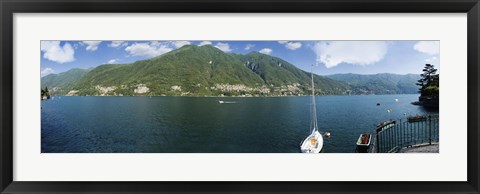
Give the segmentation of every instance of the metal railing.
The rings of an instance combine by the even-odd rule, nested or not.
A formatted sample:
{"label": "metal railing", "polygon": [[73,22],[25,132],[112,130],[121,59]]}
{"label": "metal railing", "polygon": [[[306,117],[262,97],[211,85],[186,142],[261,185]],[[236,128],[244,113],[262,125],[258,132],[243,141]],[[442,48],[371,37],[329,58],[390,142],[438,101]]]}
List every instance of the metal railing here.
{"label": "metal railing", "polygon": [[438,143],[439,139],[439,120],[438,116],[426,116],[425,120],[415,121],[408,121],[408,119],[402,120],[398,120],[394,126],[383,130],[376,133],[375,151],[379,153],[383,153],[398,152],[400,149],[417,145]]}

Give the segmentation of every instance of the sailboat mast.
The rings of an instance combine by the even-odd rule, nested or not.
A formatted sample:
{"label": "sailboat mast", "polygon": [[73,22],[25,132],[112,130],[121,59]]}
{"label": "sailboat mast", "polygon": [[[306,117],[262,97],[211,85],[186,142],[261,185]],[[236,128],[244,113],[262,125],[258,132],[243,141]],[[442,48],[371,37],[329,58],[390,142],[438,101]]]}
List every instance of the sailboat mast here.
{"label": "sailboat mast", "polygon": [[313,65],[312,66],[311,74],[312,90],[312,108],[311,112],[312,118],[312,131],[318,130],[317,121],[316,108],[314,86]]}

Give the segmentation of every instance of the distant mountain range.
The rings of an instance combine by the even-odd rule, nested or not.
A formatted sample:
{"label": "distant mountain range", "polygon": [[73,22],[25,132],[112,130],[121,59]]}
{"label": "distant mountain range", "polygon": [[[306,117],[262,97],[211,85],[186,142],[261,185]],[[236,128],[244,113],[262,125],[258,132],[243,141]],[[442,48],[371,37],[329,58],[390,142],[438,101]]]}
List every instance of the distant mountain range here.
{"label": "distant mountain range", "polygon": [[[66,72],[44,76],[41,80],[42,88],[48,87],[52,95],[56,95],[137,96],[274,96],[307,95],[311,93],[311,82],[310,73],[302,70],[282,59],[256,52],[252,52],[245,55],[237,54],[228,54],[210,45],[200,46],[188,45],[175,50],[150,59],[137,61],[130,64],[108,64],[88,69],[72,69]],[[415,84],[420,76],[411,74],[407,75],[385,74],[366,75],[350,74],[336,74],[327,76],[314,75],[315,85],[315,94],[320,95],[378,94],[417,93],[418,88]]]}
{"label": "distant mountain range", "polygon": [[420,75],[416,74],[410,74],[402,75],[385,73],[368,75],[354,74],[349,74],[340,74],[328,75],[327,77],[334,80],[341,81],[346,83],[355,89],[355,93],[360,94],[414,94],[418,93],[419,89],[415,82],[420,79]]}

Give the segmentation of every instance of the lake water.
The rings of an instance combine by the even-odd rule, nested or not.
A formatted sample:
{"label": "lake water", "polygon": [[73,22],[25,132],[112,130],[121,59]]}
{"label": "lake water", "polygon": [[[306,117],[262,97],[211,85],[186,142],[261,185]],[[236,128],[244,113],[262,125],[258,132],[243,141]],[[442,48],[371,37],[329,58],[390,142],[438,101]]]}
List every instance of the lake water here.
{"label": "lake water", "polygon": [[[56,97],[41,102],[41,147],[42,153],[112,153],[116,152],[133,153],[269,153],[298,153],[301,141],[309,134],[311,97],[305,97],[252,97],[246,98],[222,97]],[[331,131],[331,138],[325,138],[322,152],[333,153],[347,153],[355,151],[355,143],[361,133],[372,132],[375,124],[385,120],[406,118],[405,114],[438,114],[438,112],[429,112],[421,107],[409,104],[418,99],[418,95],[380,95],[358,96],[316,96],[319,131]],[[219,103],[220,99],[226,103]]]}

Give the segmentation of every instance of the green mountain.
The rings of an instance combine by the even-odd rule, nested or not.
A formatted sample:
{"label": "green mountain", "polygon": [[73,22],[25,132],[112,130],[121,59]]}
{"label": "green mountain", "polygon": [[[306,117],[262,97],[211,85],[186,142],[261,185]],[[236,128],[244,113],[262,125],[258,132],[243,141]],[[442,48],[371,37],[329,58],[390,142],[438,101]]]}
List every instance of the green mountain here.
{"label": "green mountain", "polygon": [[[210,45],[200,46],[188,45],[175,50],[153,58],[139,61],[129,64],[110,64],[102,65],[77,75],[77,69],[71,70],[61,74],[45,76],[42,80],[42,87],[56,88],[54,95],[137,95],[159,96],[163,95],[172,96],[267,96],[290,95],[306,95],[310,93],[310,74],[297,68],[284,60],[255,52],[246,55],[228,54]],[[345,94],[351,92],[349,85],[320,76],[315,75],[316,93],[324,95]],[[76,75],[65,79],[69,74]]]}
{"label": "green mountain", "polygon": [[131,64],[115,65],[117,64],[102,65],[92,70],[84,77],[77,82],[75,90],[78,90],[78,95],[101,95],[101,94],[114,95],[220,95],[220,93],[211,89],[218,84],[225,84],[234,85],[241,84],[247,87],[254,87],[262,83],[261,79],[246,68],[244,68],[241,62],[212,46],[203,46],[201,47],[190,45],[151,59],[138,61]]}
{"label": "green mountain", "polygon": [[[246,67],[262,78],[265,84],[271,87],[275,87],[280,88],[284,86],[291,86],[295,85],[305,91],[311,90],[311,73],[299,69],[285,60],[256,52],[252,52],[246,55],[236,54],[230,54],[233,56],[243,62]],[[325,77],[317,75],[314,75],[314,80],[317,94],[324,95],[347,94],[351,92],[351,88],[347,84],[329,79]]]}
{"label": "green mountain", "polygon": [[335,80],[345,82],[355,89],[355,93],[362,94],[414,94],[418,93],[418,87],[415,82],[420,79],[420,75],[414,74],[399,75],[397,74],[382,73],[380,74],[365,75],[355,74],[340,74],[328,75],[327,77]]}
{"label": "green mountain", "polygon": [[83,69],[75,68],[65,72],[57,74],[50,74],[41,78],[41,88],[45,88],[46,87],[50,88],[50,94],[53,95],[60,94],[64,94],[68,92],[78,80],[79,80],[88,73],[91,69]]}
{"label": "green mountain", "polygon": [[[73,69],[63,73],[49,75],[41,78],[42,88],[48,87],[52,95],[72,95],[157,96],[269,96],[296,95],[309,95],[311,91],[311,74],[296,67],[283,59],[255,52],[244,55],[238,54],[228,54],[210,45],[200,46],[188,45],[175,50],[150,59],[137,61],[129,64],[105,64],[88,70],[78,69]],[[328,76],[314,75],[315,87],[315,94],[322,95],[368,94],[405,93],[416,93],[416,75],[406,75],[411,77],[389,74],[365,75],[343,74]]]}

